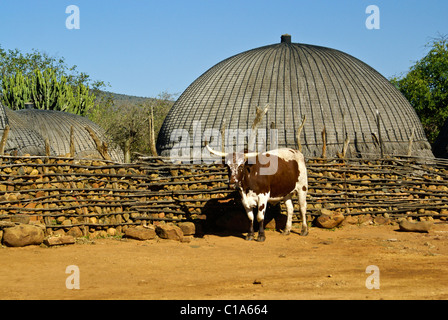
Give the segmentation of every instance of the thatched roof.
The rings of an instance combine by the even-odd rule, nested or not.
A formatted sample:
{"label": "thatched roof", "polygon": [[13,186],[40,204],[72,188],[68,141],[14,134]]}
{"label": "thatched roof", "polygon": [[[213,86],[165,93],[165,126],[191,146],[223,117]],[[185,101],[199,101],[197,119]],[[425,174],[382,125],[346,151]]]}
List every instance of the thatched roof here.
{"label": "thatched roof", "polygon": [[[350,140],[347,156],[367,157],[380,154],[379,140],[381,139],[384,154],[407,154],[410,139],[414,127],[413,153],[422,156],[432,157],[431,148],[426,138],[421,124],[415,112],[409,103],[403,96],[390,82],[368,65],[346,53],[334,49],[306,44],[291,43],[291,36],[283,36],[280,43],[249,50],[231,57],[220,62],[205,72],[186,89],[176,102],[167,116],[158,136],[157,147],[160,155],[169,156],[171,148],[180,145],[170,137],[174,129],[184,129],[188,131],[192,140],[194,121],[200,121],[202,133],[208,128],[220,130],[224,125],[227,130],[232,129],[248,130],[252,124],[257,109],[269,104],[269,110],[258,127],[266,129],[269,150],[269,130],[273,122],[278,131],[278,147],[297,147],[296,133],[305,115],[306,120],[300,140],[305,156],[321,156],[323,143],[322,132],[326,128],[327,156],[333,156],[342,149],[347,136]],[[377,109],[380,119],[379,133],[377,124]]]}
{"label": "thatched roof", "polygon": [[[103,129],[96,124],[85,117],[65,112],[45,110],[29,109],[24,109],[15,112],[19,117],[29,125],[27,126],[40,134],[44,139],[48,139],[51,147],[55,155],[64,155],[70,152],[70,131],[72,126],[74,132],[75,158],[102,158],[99,153],[93,140],[85,128],[87,126],[91,128],[100,140],[108,142],[108,140]],[[108,151],[113,161],[123,162],[124,160],[122,151],[116,148],[111,148],[109,144]]]}
{"label": "thatched roof", "polygon": [[20,117],[16,112],[4,107],[0,103],[0,121],[2,126],[0,129],[0,133],[3,134],[6,123],[11,127],[6,141],[5,152],[8,153],[15,153],[18,155],[30,154],[31,155],[45,155],[45,140],[41,135],[30,127],[26,120]]}
{"label": "thatched roof", "polygon": [[[84,117],[64,112],[56,111],[29,109],[14,111],[5,107],[0,104],[0,136],[3,132],[6,124],[9,124],[10,129],[5,149],[5,153],[16,153],[19,155],[27,154],[34,155],[45,155],[45,139],[48,139],[50,147],[50,154],[56,156],[65,155],[70,152],[70,132],[72,125],[74,131],[75,153],[75,158],[93,158],[100,159],[102,158],[96,148],[95,144],[89,134],[85,129],[86,125],[92,129],[100,140],[108,142],[108,140],[103,129],[91,121]],[[123,162],[124,158],[121,150],[109,146],[109,155],[113,161]]]}

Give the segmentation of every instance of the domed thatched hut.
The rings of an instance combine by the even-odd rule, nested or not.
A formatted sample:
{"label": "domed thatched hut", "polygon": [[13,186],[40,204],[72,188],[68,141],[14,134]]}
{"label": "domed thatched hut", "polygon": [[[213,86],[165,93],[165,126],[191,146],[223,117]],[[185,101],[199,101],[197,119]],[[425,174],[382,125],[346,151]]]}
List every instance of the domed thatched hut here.
{"label": "domed thatched hut", "polygon": [[[253,122],[257,107],[263,108],[269,103],[269,109],[257,128],[265,130],[265,136],[256,138],[267,142],[266,150],[274,145],[270,140],[269,130],[273,125],[278,131],[278,147],[298,147],[297,132],[305,115],[306,119],[300,138],[303,154],[308,157],[321,156],[324,142],[322,133],[325,127],[326,153],[329,158],[342,151],[345,140],[350,139],[346,155],[350,157],[365,157],[378,156],[382,150],[384,155],[408,154],[409,142],[413,133],[412,155],[432,157],[431,147],[427,141],[421,124],[414,110],[401,93],[376,71],[361,61],[341,51],[324,47],[291,42],[291,35],[282,35],[280,43],[249,50],[226,59],[212,67],[192,83],[177,100],[165,120],[158,137],[157,148],[160,155],[168,157],[175,148],[185,148],[187,141],[180,142],[174,131],[179,128],[190,135],[189,147],[211,138],[206,136],[209,129],[220,130],[249,130]],[[197,136],[199,128],[201,137]]]}
{"label": "domed thatched hut", "polygon": [[[6,108],[0,104],[0,134],[2,134],[7,123],[10,127],[5,149],[6,154],[14,152],[20,155],[26,154],[35,155],[45,155],[45,140],[48,139],[50,150],[50,154],[56,156],[64,155],[70,153],[70,134],[71,128],[73,126],[75,151],[74,158],[80,158],[101,159],[102,157],[98,151],[92,138],[84,127],[88,126],[92,130],[101,141],[107,142],[107,138],[103,129],[88,119],[84,117],[64,112],[47,110],[27,109],[16,111]],[[123,151],[109,146],[107,151],[112,161],[123,162],[124,160]]]}
{"label": "domed thatched hut", "polygon": [[[74,132],[75,158],[85,158],[102,159],[92,138],[85,127],[89,127],[102,142],[108,140],[103,129],[96,124],[85,117],[65,112],[48,110],[24,109],[15,112],[19,117],[28,123],[28,126],[40,134],[44,139],[48,139],[51,147],[55,155],[64,155],[70,152],[70,131],[72,126]],[[124,160],[122,151],[118,149],[108,146],[108,153],[113,161],[123,162]]]}

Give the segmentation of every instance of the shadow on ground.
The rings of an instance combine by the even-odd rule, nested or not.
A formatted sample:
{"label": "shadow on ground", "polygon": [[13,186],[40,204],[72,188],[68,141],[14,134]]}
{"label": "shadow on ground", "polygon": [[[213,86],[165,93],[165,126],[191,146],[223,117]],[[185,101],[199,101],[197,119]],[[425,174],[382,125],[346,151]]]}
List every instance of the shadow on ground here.
{"label": "shadow on ground", "polygon": [[[227,197],[218,199],[210,199],[203,208],[201,214],[206,218],[200,222],[197,229],[203,231],[199,234],[211,234],[219,236],[233,236],[243,238],[245,238],[244,234],[248,232],[250,225],[250,221],[248,218],[244,208],[242,205],[239,193],[235,191],[228,195]],[[279,231],[285,228],[286,222],[286,215],[281,214],[280,205],[270,205],[269,203],[265,216],[264,224],[265,228]],[[254,225],[254,229],[257,233],[259,225],[255,217]],[[256,218],[257,213],[257,209],[254,209],[254,215]]]}

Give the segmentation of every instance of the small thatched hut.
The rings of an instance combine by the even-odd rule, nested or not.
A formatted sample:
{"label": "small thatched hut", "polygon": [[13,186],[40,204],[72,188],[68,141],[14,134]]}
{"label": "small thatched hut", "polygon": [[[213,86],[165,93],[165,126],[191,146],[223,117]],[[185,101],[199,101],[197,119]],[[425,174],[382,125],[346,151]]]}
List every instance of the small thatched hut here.
{"label": "small thatched hut", "polygon": [[[50,150],[50,155],[58,156],[70,153],[70,135],[71,129],[73,126],[73,133],[75,149],[74,158],[80,158],[101,159],[102,157],[98,151],[92,138],[85,127],[89,127],[101,141],[108,142],[108,139],[103,129],[96,124],[84,117],[64,112],[56,111],[29,109],[14,111],[0,104],[0,135],[3,134],[6,124],[9,124],[10,129],[5,148],[5,153],[16,153],[19,155],[27,154],[34,155],[45,155],[45,140],[48,139]],[[124,162],[123,152],[120,149],[109,146],[108,151],[111,160],[118,162]]]}

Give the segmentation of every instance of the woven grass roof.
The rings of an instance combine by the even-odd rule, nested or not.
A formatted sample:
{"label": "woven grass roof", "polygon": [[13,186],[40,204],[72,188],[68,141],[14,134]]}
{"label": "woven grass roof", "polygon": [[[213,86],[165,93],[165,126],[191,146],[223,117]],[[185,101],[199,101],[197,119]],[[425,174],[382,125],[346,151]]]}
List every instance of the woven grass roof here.
{"label": "woven grass roof", "polygon": [[[91,121],[84,117],[64,112],[56,111],[29,109],[14,111],[0,104],[0,134],[2,134],[6,124],[9,124],[10,129],[5,148],[5,153],[16,153],[19,155],[27,154],[34,155],[45,155],[45,139],[48,139],[50,147],[50,154],[56,156],[69,154],[70,150],[70,132],[72,125],[74,130],[75,158],[87,158],[100,159],[102,158],[97,150],[94,142],[87,131],[85,130],[85,126],[89,126],[95,133],[100,140],[108,142],[108,140],[103,129]],[[119,162],[123,162],[124,158],[121,150],[109,146],[109,154],[112,160]]]}
{"label": "woven grass roof", "polygon": [[[29,125],[27,126],[40,134],[44,139],[48,139],[50,145],[53,150],[54,155],[64,155],[70,152],[70,131],[72,126],[74,132],[75,158],[94,158],[101,159],[101,156],[97,150],[94,142],[85,128],[86,126],[90,127],[101,141],[109,142],[103,129],[96,124],[85,117],[65,112],[47,110],[27,109],[16,111],[16,113],[19,117]],[[108,151],[113,161],[124,162],[123,154],[121,150],[109,146]]]}
{"label": "woven grass roof", "polygon": [[[221,128],[246,130],[251,127],[257,108],[269,104],[269,110],[258,127],[266,129],[267,135],[264,139],[270,143],[269,130],[273,124],[278,130],[278,147],[297,147],[296,133],[305,115],[306,120],[300,139],[305,156],[321,156],[323,143],[322,130],[326,129],[327,156],[333,156],[342,150],[346,137],[350,139],[347,156],[368,157],[380,153],[380,138],[384,154],[407,154],[410,139],[414,130],[412,154],[429,157],[433,156],[420,122],[415,112],[409,103],[397,89],[391,85],[389,81],[368,65],[348,54],[334,49],[306,44],[291,43],[291,37],[283,36],[280,43],[261,47],[246,51],[224,60],[209,69],[193,82],[182,94],[176,102],[167,116],[158,136],[157,147],[160,155],[169,156],[172,148],[176,146],[176,141],[171,141],[170,136],[174,129],[186,129],[193,137],[193,121],[200,121],[203,131],[208,128],[221,129]],[[376,125],[379,113],[380,125]]]}
{"label": "woven grass roof", "polygon": [[6,153],[16,153],[20,155],[28,154],[33,155],[45,155],[45,140],[41,135],[30,127],[26,120],[22,118],[15,112],[8,108],[3,107],[0,103],[0,122],[2,126],[0,130],[2,135],[6,124],[10,125],[10,130],[6,141],[5,150]]}

